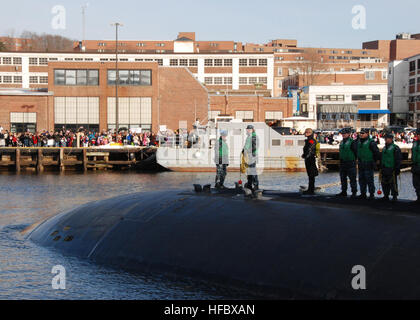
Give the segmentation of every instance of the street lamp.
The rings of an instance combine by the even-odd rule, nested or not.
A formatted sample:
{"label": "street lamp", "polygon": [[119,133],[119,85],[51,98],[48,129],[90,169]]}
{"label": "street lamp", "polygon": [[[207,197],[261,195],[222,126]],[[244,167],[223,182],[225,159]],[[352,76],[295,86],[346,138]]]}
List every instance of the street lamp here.
{"label": "street lamp", "polygon": [[116,32],[116,48],[115,52],[116,58],[116,74],[115,91],[115,95],[116,103],[115,101],[116,111],[116,115],[115,113],[116,121],[116,142],[117,142],[119,123],[119,110],[118,91],[119,79],[118,60],[118,28],[123,26],[124,25],[118,22],[117,22],[112,24],[111,25],[111,26],[115,26]]}

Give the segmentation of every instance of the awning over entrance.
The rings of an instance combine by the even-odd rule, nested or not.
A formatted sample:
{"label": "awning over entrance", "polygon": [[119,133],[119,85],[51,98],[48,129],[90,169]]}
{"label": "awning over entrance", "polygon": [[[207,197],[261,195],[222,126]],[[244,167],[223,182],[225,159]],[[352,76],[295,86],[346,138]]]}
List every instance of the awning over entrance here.
{"label": "awning over entrance", "polygon": [[357,114],[358,112],[358,108],[357,104],[323,104],[318,106],[318,113],[350,113]]}
{"label": "awning over entrance", "polygon": [[359,114],[390,114],[392,113],[388,110],[359,110]]}

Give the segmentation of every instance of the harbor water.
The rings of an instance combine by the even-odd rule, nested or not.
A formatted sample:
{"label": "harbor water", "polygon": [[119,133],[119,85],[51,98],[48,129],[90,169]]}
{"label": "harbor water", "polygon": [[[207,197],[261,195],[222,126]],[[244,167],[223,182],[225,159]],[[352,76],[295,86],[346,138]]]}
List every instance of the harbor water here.
{"label": "harbor water", "polygon": [[[227,288],[191,279],[159,274],[135,274],[94,264],[72,257],[64,256],[57,252],[36,246],[26,239],[30,227],[56,214],[86,203],[132,193],[155,190],[191,190],[194,183],[205,184],[214,182],[214,173],[140,173],[94,172],[85,174],[69,174],[47,173],[42,175],[32,174],[18,174],[4,173],[0,174],[0,299],[147,299],[249,299],[256,298],[251,291]],[[303,173],[269,173],[263,174],[260,178],[261,188],[273,190],[296,191],[302,186],[307,184],[307,176]],[[58,291],[52,289],[51,283],[53,276],[51,269],[58,264],[66,268],[66,289]],[[403,173],[401,177],[401,199],[415,200],[411,173]],[[321,175],[317,180],[317,185],[330,184],[339,181],[338,173],[331,172]],[[238,173],[230,173],[227,180],[232,187],[240,178]],[[325,190],[330,193],[339,193],[339,186]]]}

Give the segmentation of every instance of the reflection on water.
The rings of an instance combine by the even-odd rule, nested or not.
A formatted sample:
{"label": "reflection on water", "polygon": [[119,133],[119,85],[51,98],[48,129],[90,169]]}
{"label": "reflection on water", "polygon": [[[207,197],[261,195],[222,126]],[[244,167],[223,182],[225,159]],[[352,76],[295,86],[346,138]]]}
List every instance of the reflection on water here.
{"label": "reflection on water", "polygon": [[[119,173],[110,173],[102,172],[83,174],[26,174],[20,175],[5,173],[0,174],[0,299],[223,299],[252,298],[251,294],[247,292],[229,290],[188,279],[175,281],[164,276],[144,274],[136,275],[96,265],[71,257],[66,257],[56,252],[38,247],[25,239],[25,229],[58,213],[88,202],[95,201],[129,193],[164,189],[181,190],[190,189],[193,183],[206,184],[214,181],[214,173],[155,173],[151,174]],[[266,189],[278,189],[294,191],[301,185],[307,185],[307,176],[302,173],[268,173],[261,176],[261,185]],[[64,265],[67,271],[67,290],[58,292],[51,289],[51,268],[56,265]],[[401,198],[410,199],[416,198],[411,183],[411,174],[402,174]],[[318,184],[328,184],[338,181],[338,173],[327,173],[318,178]],[[239,173],[231,173],[228,179],[232,185],[240,179]],[[326,191],[335,193],[339,191],[339,186]]]}

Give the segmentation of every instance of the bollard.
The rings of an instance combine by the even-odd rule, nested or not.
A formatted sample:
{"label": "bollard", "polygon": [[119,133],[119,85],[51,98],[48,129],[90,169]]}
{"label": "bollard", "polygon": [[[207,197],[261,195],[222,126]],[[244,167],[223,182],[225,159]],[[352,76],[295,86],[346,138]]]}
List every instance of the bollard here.
{"label": "bollard", "polygon": [[44,171],[43,160],[43,154],[42,149],[38,149],[37,156],[37,171],[38,173],[42,173]]}
{"label": "bollard", "polygon": [[16,172],[19,173],[21,172],[20,158],[21,152],[19,148],[16,149],[15,158],[15,162]]}

